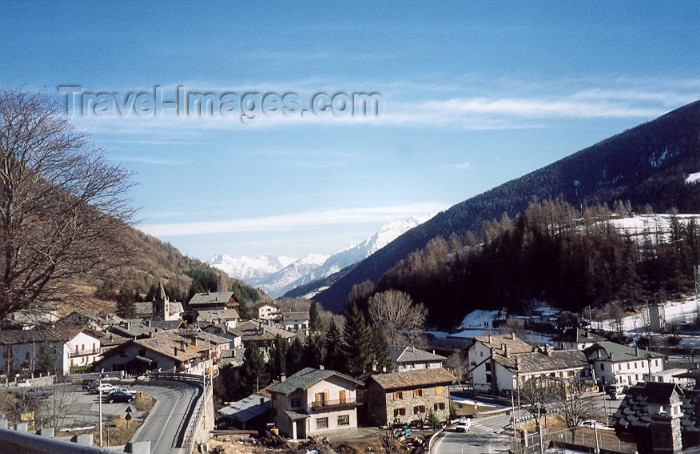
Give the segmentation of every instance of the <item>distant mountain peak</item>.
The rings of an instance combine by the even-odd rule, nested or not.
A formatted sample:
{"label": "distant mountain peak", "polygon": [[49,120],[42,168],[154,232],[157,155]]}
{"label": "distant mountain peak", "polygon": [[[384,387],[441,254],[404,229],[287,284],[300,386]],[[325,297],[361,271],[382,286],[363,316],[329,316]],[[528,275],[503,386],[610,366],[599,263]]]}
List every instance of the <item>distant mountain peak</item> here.
{"label": "distant mountain peak", "polygon": [[256,258],[252,258],[245,256],[235,257],[225,254],[215,254],[208,260],[209,264],[220,269],[229,275],[238,278],[251,285],[262,288],[271,296],[277,297],[296,287],[328,276],[369,256],[405,232],[427,220],[431,216],[422,216],[392,221],[382,225],[376,233],[357,244],[346,246],[330,256],[321,254],[308,254],[299,259],[289,257],[273,255],[263,255]]}

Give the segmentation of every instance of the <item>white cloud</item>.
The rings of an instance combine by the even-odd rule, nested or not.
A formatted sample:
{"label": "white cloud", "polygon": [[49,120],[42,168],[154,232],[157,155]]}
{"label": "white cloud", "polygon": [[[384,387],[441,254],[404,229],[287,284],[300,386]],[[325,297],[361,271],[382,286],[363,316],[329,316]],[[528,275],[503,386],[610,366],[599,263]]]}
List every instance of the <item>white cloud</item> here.
{"label": "white cloud", "polygon": [[197,235],[220,233],[260,232],[265,231],[286,231],[311,226],[353,224],[371,222],[383,222],[411,216],[418,216],[435,213],[448,208],[446,204],[430,202],[416,204],[376,207],[336,209],[321,211],[313,211],[294,214],[284,214],[264,217],[202,222],[156,224],[145,224],[139,227],[143,232],[159,237]]}
{"label": "white cloud", "polygon": [[144,157],[134,156],[116,156],[114,157],[110,157],[110,161],[124,162],[128,162],[148,164],[157,165],[176,166],[180,166],[189,165],[189,162],[169,159],[164,159]]}

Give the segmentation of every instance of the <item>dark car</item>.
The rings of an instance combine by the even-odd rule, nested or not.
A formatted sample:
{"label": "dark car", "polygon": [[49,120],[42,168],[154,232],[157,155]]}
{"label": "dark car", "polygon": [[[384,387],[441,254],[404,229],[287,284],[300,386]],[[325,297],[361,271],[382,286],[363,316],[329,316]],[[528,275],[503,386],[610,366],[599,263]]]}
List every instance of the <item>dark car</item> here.
{"label": "dark car", "polygon": [[83,390],[87,391],[92,384],[97,382],[97,380],[91,379],[85,379],[81,381],[81,386]]}
{"label": "dark car", "polygon": [[129,393],[121,391],[116,391],[111,393],[107,397],[107,402],[111,403],[118,402],[123,402],[128,403],[134,401],[134,396]]}
{"label": "dark car", "polygon": [[33,387],[25,390],[21,390],[20,393],[23,397],[31,399],[45,398],[53,395],[55,391],[51,388],[47,388]]}

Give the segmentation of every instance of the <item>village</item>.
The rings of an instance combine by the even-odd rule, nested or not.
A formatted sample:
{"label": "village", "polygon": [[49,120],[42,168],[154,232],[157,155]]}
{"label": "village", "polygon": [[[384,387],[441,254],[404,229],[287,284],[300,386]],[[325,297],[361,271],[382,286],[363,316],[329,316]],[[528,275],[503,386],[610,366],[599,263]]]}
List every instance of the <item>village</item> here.
{"label": "village", "polygon": [[[241,307],[232,292],[197,292],[188,303],[170,301],[161,284],[152,302],[135,303],[135,318],[123,319],[113,314],[71,313],[61,318],[48,309],[39,318],[20,312],[9,318],[0,334],[3,389],[19,396],[24,408],[11,423],[35,424],[42,410],[32,407],[32,393],[55,400],[57,384],[82,383],[84,389],[96,388],[106,407],[120,400],[128,404],[149,379],[152,385],[171,376],[198,377],[203,387],[204,408],[209,407],[207,445],[212,449],[226,446],[289,450],[315,444],[327,448],[350,443],[365,449],[389,443],[398,450],[450,453],[466,447],[507,452],[535,452],[552,441],[568,446],[613,452],[664,452],[682,441],[683,446],[699,443],[695,422],[700,332],[694,329],[697,299],[654,305],[638,316],[644,322],[626,331],[621,323],[595,321],[542,304],[533,304],[529,315],[509,316],[505,310],[476,310],[467,315],[456,332],[422,331],[415,345],[387,345],[388,361],[356,376],[323,363],[323,358],[272,377],[261,384],[257,375],[250,394],[232,402],[221,398],[233,381],[245,381],[246,360],[257,361],[251,351],[271,365],[281,343],[309,345],[314,343],[314,311],[288,311],[270,299],[248,309],[253,318],[242,320],[237,311]],[[104,425],[86,412],[82,417],[64,421],[61,430],[70,436],[71,427]],[[148,412],[139,412],[135,426],[148,420]],[[687,314],[673,310],[684,303]],[[77,406],[63,409],[74,413]]]}

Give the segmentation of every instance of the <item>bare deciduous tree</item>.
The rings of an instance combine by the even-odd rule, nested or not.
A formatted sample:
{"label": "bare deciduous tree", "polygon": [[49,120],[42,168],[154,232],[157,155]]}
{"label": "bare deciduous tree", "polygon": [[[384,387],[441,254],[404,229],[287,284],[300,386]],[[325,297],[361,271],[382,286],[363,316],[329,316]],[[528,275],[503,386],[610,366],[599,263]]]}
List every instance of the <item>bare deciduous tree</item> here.
{"label": "bare deciduous tree", "polygon": [[45,96],[19,91],[0,91],[0,253],[3,257],[0,267],[0,318],[38,302],[65,300],[73,295],[71,283],[92,274],[98,274],[126,262],[129,252],[123,234],[132,215],[125,196],[131,184],[129,172],[119,166],[108,164],[99,149],[92,145],[84,135],[75,131],[57,103]]}
{"label": "bare deciduous tree", "polygon": [[459,352],[455,352],[448,356],[445,365],[447,369],[452,371],[453,375],[457,378],[457,383],[463,385],[471,379],[469,371],[468,358],[463,354]]}
{"label": "bare deciduous tree", "polygon": [[571,381],[559,381],[558,391],[555,394],[557,400],[555,404],[558,407],[559,411],[567,426],[572,432],[572,436],[575,436],[576,429],[584,420],[595,418],[597,413],[592,399],[584,397],[584,387],[581,379],[578,378]]}
{"label": "bare deciduous tree", "polygon": [[368,309],[371,319],[374,324],[383,328],[386,334],[387,339],[390,344],[403,345],[407,341],[413,344],[419,340],[426,320],[427,310],[423,304],[414,304],[410,296],[404,292],[393,290],[388,290],[371,296],[368,303]]}

